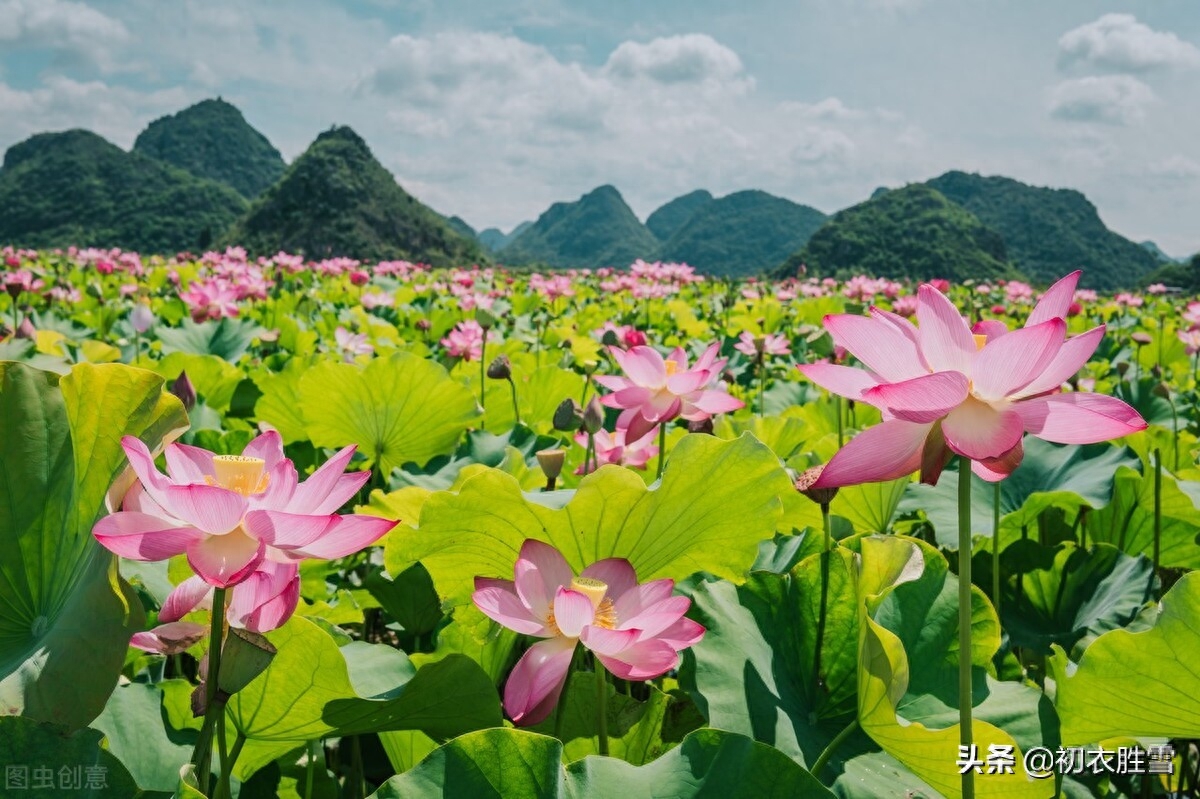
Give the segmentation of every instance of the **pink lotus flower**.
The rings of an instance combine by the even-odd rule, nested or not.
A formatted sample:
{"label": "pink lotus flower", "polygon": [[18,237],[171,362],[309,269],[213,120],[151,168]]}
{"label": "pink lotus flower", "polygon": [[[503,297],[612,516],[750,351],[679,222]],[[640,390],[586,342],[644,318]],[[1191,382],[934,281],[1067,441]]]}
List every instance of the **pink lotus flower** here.
{"label": "pink lotus flower", "polygon": [[373,345],[368,342],[368,336],[364,333],[353,334],[340,325],[335,331],[335,340],[339,350],[346,362],[353,362],[358,355],[371,355],[375,352]]}
{"label": "pink lotus flower", "polygon": [[1177,335],[1180,340],[1185,346],[1186,355],[1193,355],[1200,351],[1200,329],[1192,329],[1187,331],[1179,331]]}
{"label": "pink lotus flower", "polygon": [[701,421],[717,413],[732,411],[743,407],[743,402],[731,396],[722,388],[715,388],[727,360],[716,358],[718,343],[713,343],[689,369],[686,353],[677,347],[665,360],[657,350],[647,346],[634,346],[627,351],[611,346],[610,352],[627,376],[596,376],[596,381],[613,392],[600,399],[605,406],[624,409],[617,422],[617,427],[626,429],[626,440],[636,441],[651,432],[657,425],[669,422],[678,417],[693,421]]}
{"label": "pink lotus flower", "polygon": [[683,616],[692,604],[688,597],[673,596],[674,580],[662,579],[639,585],[632,565],[623,558],[608,558],[589,565],[577,578],[559,551],[550,545],[530,539],[525,541],[514,566],[514,580],[475,577],[474,604],[486,615],[511,630],[544,639],[529,648],[512,671],[504,689],[504,707],[516,725],[534,725],[548,716],[560,697],[577,644],[582,643],[613,674],[625,680],[645,680],[657,677],[678,666],[678,652],[700,641],[705,631],[701,625]]}
{"label": "pink lotus flower", "polygon": [[776,334],[768,334],[756,337],[748,331],[744,331],[740,334],[738,343],[734,344],[734,349],[752,358],[756,358],[762,355],[785,355],[790,354],[789,342],[784,336]]}
{"label": "pink lotus flower", "polygon": [[[261,633],[279,628],[292,616],[299,603],[300,591],[299,565],[295,562],[281,562],[265,558],[249,576],[229,589],[226,619],[230,625]],[[158,618],[168,629],[169,633],[176,633],[181,629],[172,625],[189,624],[180,621],[186,614],[197,609],[211,610],[214,588],[196,575],[185,580],[170,593],[160,610]],[[162,626],[143,634],[146,651],[164,652],[156,647],[155,637],[162,638]]]}
{"label": "pink lotus flower", "polygon": [[224,280],[215,279],[193,282],[187,290],[179,293],[179,297],[187,304],[193,321],[198,323],[208,320],[217,320],[223,317],[237,317],[239,312],[237,304],[238,296],[237,289]]}
{"label": "pink lotus flower", "polygon": [[458,323],[440,343],[446,348],[449,355],[469,361],[478,361],[482,356],[485,335],[491,331],[485,332],[481,326],[472,319]]}
{"label": "pink lotus flower", "polygon": [[140,561],[158,561],[186,553],[189,564],[201,581],[224,589],[250,579],[266,560],[294,567],[297,561],[306,557],[328,559],[349,555],[376,541],[396,524],[392,520],[334,513],[369,479],[369,472],[342,474],[356,448],[344,447],[302,484],[291,461],[284,456],[279,433],[272,431],[254,438],[239,456],[217,455],[196,447],[170,443],[166,448],[167,475],[160,474],[145,443],[126,435],[121,442],[138,480],[123,498],[123,510],[101,518],[92,531],[99,543],[119,556]]}
{"label": "pink lotus flower", "polygon": [[1021,462],[1023,432],[1057,443],[1082,444],[1109,440],[1143,430],[1147,425],[1134,409],[1118,399],[1098,394],[1059,392],[1060,386],[1086,363],[1104,334],[1104,325],[1067,339],[1065,315],[1080,273],[1075,272],[1056,283],[1041,299],[1023,328],[1011,332],[995,319],[977,324],[975,334],[947,298],[928,284],[919,289],[918,327],[901,317],[872,307],[870,316],[828,315],[824,322],[835,342],[844,346],[866,366],[866,370],[825,364],[808,364],[798,367],[809,379],[833,393],[877,406],[885,421],[855,437],[829,461],[815,487],[829,487],[893,479],[920,470],[922,481],[934,484],[953,453],[970,459],[976,475],[995,482],[1010,474]]}
{"label": "pink lotus flower", "polygon": [[[627,444],[627,430],[619,427],[612,433],[602,429],[593,436],[596,459],[600,465],[610,464],[623,465],[634,468],[645,469],[649,459],[657,455],[659,450],[653,442],[654,438],[652,433]],[[587,447],[587,436],[585,432],[577,432],[574,439],[582,446]],[[574,473],[580,475],[588,473],[590,464],[581,464]]]}

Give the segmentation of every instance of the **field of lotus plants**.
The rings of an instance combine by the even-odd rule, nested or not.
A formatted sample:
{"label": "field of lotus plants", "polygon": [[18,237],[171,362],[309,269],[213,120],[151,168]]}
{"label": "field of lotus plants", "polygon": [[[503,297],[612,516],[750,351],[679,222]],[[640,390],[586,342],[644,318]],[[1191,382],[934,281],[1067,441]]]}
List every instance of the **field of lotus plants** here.
{"label": "field of lotus plants", "polygon": [[549,273],[278,256],[250,260],[239,249],[166,259],[104,250],[34,251],[0,250],[0,797],[419,798],[424,797],[1180,797],[1200,790],[1200,396],[1200,302],[1156,286],[1144,293],[1096,296],[1072,272],[1050,287],[819,279],[720,281],[675,263]]}

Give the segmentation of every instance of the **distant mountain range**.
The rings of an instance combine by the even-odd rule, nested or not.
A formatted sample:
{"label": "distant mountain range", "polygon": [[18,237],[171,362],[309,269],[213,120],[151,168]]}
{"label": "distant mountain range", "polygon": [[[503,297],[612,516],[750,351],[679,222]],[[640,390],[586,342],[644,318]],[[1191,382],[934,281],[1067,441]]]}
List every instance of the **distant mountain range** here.
{"label": "distant mountain range", "polygon": [[865,201],[828,217],[819,210],[753,189],[718,197],[700,189],[666,202],[641,223],[614,186],[600,186],[572,202],[555,203],[536,219],[505,233],[493,227],[479,232],[459,216],[442,216],[407,193],[350,128],[336,127],[322,134],[290,166],[234,106],[217,97],[150,123],[129,153],[85,130],[39,134],[8,149],[0,173],[0,243],[24,246],[112,246],[167,253],[237,242],[259,255],[286,249],[317,257],[344,255],[367,259],[398,258],[441,264],[493,261],[539,268],[625,266],[637,258],[682,261],[712,275],[797,274],[803,264],[808,275],[878,274],[921,279],[1020,276],[1043,283],[1083,266],[1086,286],[1108,289],[1145,283],[1154,272],[1185,280],[1196,263],[1175,262],[1150,242],[1136,244],[1105,228],[1093,205],[1078,191],[1033,187],[1009,178],[950,172],[922,184],[878,189]]}

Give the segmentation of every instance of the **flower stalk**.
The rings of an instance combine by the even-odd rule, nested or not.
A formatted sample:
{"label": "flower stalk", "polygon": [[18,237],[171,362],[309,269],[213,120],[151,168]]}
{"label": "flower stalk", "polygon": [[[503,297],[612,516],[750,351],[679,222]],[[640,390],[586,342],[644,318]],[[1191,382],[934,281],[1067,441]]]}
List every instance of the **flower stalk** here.
{"label": "flower stalk", "polygon": [[[959,627],[958,631],[959,645],[958,661],[960,734],[960,743],[969,748],[973,743],[972,720],[973,701],[972,696],[972,649],[971,630],[972,608],[971,556],[972,552],[971,519],[971,461],[960,457],[958,503],[958,549]],[[974,799],[973,769],[966,769],[962,775],[961,785],[963,799]]]}
{"label": "flower stalk", "polygon": [[607,725],[607,671],[598,659],[594,659],[594,664],[597,692],[597,720],[598,754],[606,757],[609,753]]}

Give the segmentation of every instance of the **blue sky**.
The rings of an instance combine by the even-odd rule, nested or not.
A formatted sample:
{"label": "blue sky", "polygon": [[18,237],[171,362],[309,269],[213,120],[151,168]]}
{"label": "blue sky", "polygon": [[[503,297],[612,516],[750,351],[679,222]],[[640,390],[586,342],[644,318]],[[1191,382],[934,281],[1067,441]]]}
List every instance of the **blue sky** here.
{"label": "blue sky", "polygon": [[233,102],[291,160],[322,130],[335,123],[354,126],[406,188],[445,214],[459,214],[476,227],[509,227],[604,183],[615,184],[642,218],[665,200],[699,187],[720,193],[758,187],[830,212],[865,199],[875,187],[926,179],[952,168],[1012,176],[1030,183],[1084,190],[1110,226],[1135,240],[1152,239],[1175,256],[1200,252],[1200,2],[1180,0],[1117,3],[1086,0],[765,0],[734,5],[711,0],[466,2],[410,0],[239,2],[235,0],[0,0],[0,149],[39,131],[88,126],[126,148],[149,120],[217,94]]}

